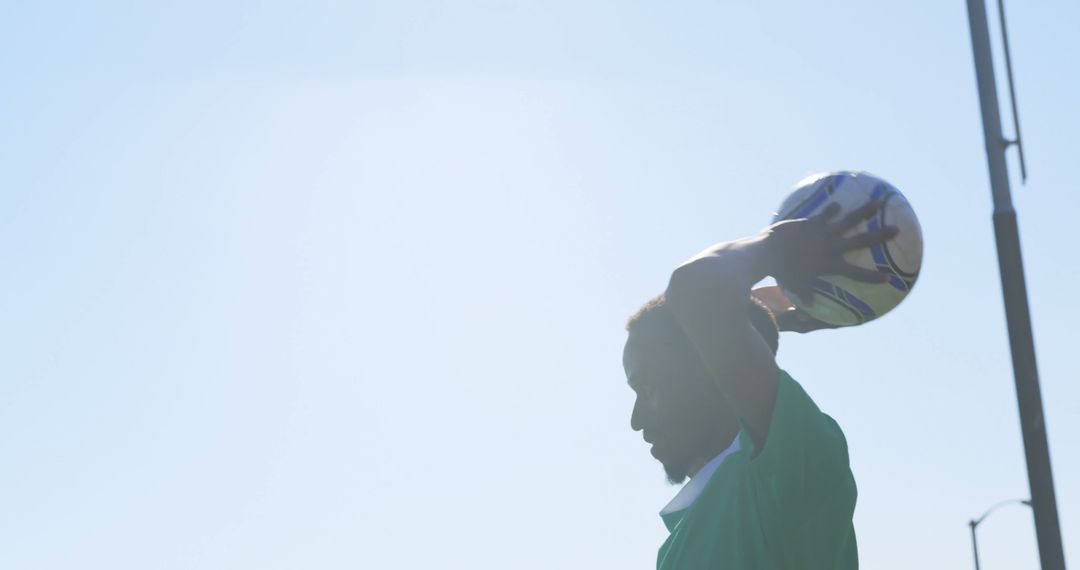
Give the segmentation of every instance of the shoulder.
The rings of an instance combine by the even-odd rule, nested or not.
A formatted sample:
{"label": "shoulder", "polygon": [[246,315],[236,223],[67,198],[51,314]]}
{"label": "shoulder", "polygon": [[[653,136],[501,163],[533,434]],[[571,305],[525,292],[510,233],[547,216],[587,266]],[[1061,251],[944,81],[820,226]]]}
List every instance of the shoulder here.
{"label": "shoulder", "polygon": [[769,431],[769,437],[760,450],[755,450],[755,463],[764,458],[767,462],[773,460],[773,456],[802,455],[810,454],[822,457],[839,456],[847,463],[847,448],[846,439],[838,423],[831,417],[823,412],[799,382],[794,379],[787,371],[779,369],[777,396]]}

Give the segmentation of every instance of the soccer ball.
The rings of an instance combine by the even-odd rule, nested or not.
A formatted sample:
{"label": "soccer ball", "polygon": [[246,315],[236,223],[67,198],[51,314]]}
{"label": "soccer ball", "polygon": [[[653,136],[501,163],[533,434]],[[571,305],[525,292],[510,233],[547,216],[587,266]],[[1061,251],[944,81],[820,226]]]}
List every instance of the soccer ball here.
{"label": "soccer ball", "polygon": [[782,284],[778,284],[794,305],[820,321],[839,326],[859,325],[879,317],[892,309],[902,301],[914,286],[921,266],[923,245],[920,226],[913,209],[901,192],[884,180],[863,172],[840,171],[812,175],[798,182],[792,193],[786,198],[773,218],[773,223],[783,220],[812,217],[831,203],[839,203],[841,210],[834,220],[874,199],[884,199],[884,205],[874,216],[860,223],[846,235],[878,230],[887,225],[899,227],[899,235],[890,241],[870,247],[847,252],[843,258],[851,264],[889,274],[887,283],[866,283],[837,275],[816,277],[810,282],[815,294],[812,304],[807,304]]}

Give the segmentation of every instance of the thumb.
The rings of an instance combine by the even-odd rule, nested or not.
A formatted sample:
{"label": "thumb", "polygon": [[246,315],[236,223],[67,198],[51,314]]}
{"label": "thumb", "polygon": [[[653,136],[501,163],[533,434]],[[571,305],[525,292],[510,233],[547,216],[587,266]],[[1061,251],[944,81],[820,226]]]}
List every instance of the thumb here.
{"label": "thumb", "polygon": [[814,301],[815,292],[808,282],[802,282],[797,284],[789,285],[787,288],[793,303],[796,308],[806,308],[812,306]]}

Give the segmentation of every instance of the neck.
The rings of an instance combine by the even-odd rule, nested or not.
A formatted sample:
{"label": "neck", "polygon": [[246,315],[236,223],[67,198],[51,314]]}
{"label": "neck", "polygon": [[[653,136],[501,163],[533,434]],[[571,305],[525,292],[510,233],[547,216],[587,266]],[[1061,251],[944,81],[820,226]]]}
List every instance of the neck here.
{"label": "neck", "polygon": [[693,478],[716,454],[706,457],[702,457],[694,461],[688,471],[689,478]]}
{"label": "neck", "polygon": [[716,444],[710,448],[710,450],[702,454],[690,464],[690,468],[686,471],[691,479],[710,461],[729,447],[735,440],[738,435],[738,428],[718,438]]}

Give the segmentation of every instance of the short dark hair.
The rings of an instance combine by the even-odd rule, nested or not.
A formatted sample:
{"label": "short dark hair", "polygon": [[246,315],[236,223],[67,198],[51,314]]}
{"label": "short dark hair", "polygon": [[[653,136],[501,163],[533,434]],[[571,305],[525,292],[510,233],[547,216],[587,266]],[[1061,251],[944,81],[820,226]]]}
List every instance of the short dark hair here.
{"label": "short dark hair", "polygon": [[[626,325],[626,331],[631,332],[641,326],[659,326],[667,330],[672,334],[685,338],[685,334],[678,324],[666,303],[666,296],[662,293],[643,304],[629,319]],[[748,315],[750,322],[763,339],[774,355],[778,352],[779,330],[774,315],[762,302],[750,296],[747,305]]]}

